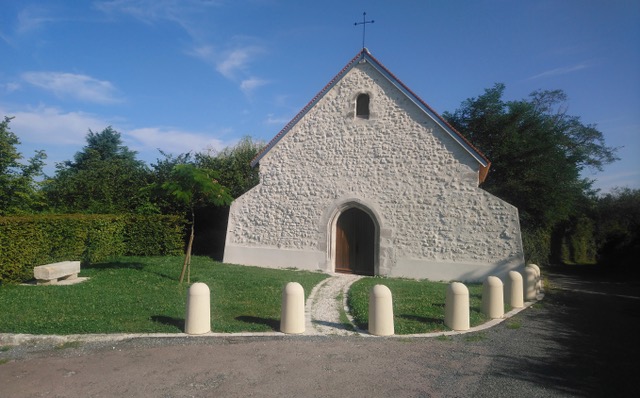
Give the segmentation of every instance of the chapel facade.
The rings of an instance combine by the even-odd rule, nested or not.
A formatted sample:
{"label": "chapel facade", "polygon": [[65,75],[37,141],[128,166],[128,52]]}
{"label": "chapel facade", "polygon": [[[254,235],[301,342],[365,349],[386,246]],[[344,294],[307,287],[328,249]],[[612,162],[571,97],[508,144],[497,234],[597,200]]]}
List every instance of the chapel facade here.
{"label": "chapel facade", "polygon": [[508,271],[525,267],[517,208],[479,188],[490,167],[488,159],[367,51],[363,48],[254,159],[253,166],[260,164],[260,183],[233,202],[230,209],[225,246],[224,262],[278,268],[294,267],[299,269],[439,280],[479,281],[490,275],[503,277]]}

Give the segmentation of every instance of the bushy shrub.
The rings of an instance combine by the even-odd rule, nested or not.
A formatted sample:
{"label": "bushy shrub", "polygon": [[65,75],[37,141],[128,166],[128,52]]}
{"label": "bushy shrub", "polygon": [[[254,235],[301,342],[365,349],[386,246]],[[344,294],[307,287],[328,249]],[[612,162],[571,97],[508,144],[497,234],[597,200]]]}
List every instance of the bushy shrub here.
{"label": "bushy shrub", "polygon": [[144,215],[35,215],[31,216],[18,216],[0,217],[0,284],[25,281],[32,278],[32,270],[34,266],[66,260],[80,260],[85,264],[97,262],[113,256],[124,255],[171,255],[180,254],[183,248],[183,220],[176,216]]}
{"label": "bushy shrub", "polygon": [[545,229],[540,228],[538,229],[533,229],[529,230],[525,229],[522,230],[522,237],[524,249],[525,259],[527,263],[533,263],[544,266],[549,264],[551,249],[551,232]]}

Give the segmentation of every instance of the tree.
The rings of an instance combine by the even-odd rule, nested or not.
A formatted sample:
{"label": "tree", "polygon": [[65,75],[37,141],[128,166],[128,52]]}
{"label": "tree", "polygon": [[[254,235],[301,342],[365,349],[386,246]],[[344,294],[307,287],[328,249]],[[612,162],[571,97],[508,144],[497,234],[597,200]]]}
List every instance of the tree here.
{"label": "tree", "polygon": [[596,229],[597,227],[596,239],[598,251],[599,263],[612,267],[633,266],[637,273],[637,260],[640,255],[640,189],[618,188],[597,199]]}
{"label": "tree", "polygon": [[546,262],[549,254],[551,232],[556,225],[572,216],[586,198],[592,195],[591,186],[593,182],[580,176],[585,168],[601,169],[604,165],[616,160],[616,148],[606,147],[602,133],[593,125],[584,125],[578,117],[566,114],[566,96],[561,90],[533,92],[528,99],[516,101],[505,101],[503,97],[505,85],[497,84],[480,96],[464,101],[459,109],[452,113],[443,114],[450,124],[464,135],[492,161],[490,173],[481,187],[519,208],[525,241],[530,251],[534,246],[545,247],[540,257],[530,260]]}
{"label": "tree", "polygon": [[160,149],[161,158],[157,159],[155,163],[151,165],[152,172],[150,178],[150,184],[142,190],[145,195],[148,195],[150,200],[149,209],[150,212],[165,214],[186,214],[189,210],[183,202],[178,200],[172,195],[168,194],[162,187],[164,183],[168,182],[172,177],[175,166],[187,164],[194,164],[191,160],[191,153],[186,153],[175,156],[164,152]]}
{"label": "tree", "polygon": [[26,164],[21,163],[22,155],[18,152],[17,147],[20,143],[18,137],[10,130],[9,125],[12,118],[4,116],[4,120],[0,123],[0,215],[27,213],[40,210],[45,206],[43,202],[41,193],[36,178],[42,175],[42,171],[46,155],[44,151],[38,150],[34,156],[28,160]]}
{"label": "tree", "polygon": [[136,159],[136,152],[130,150],[122,144],[121,134],[109,127],[99,133],[95,133],[90,130],[86,138],[87,144],[81,151],[76,153],[73,161],[67,161],[56,165],[56,171],[55,176],[46,182],[45,191],[49,202],[54,209],[63,212],[106,213],[120,213],[135,212],[146,205],[148,201],[140,189],[148,184],[149,170],[143,162]]}
{"label": "tree", "polygon": [[[191,254],[195,233],[195,209],[206,204],[212,204],[218,206],[231,204],[232,198],[229,194],[227,189],[220,184],[216,178],[216,173],[210,170],[199,168],[192,164],[177,164],[173,169],[167,181],[162,184],[162,188],[167,192],[185,205],[189,209],[191,216],[191,227],[190,236],[185,255],[185,258],[179,282],[182,283],[184,279],[185,271],[190,268]],[[190,278],[188,274],[188,284]]]}
{"label": "tree", "polygon": [[201,167],[218,171],[221,184],[229,188],[232,197],[237,198],[250,189],[257,185],[259,181],[259,172],[257,167],[251,167],[251,162],[263,147],[263,143],[254,141],[249,137],[244,137],[235,146],[226,148],[214,155],[200,153],[196,154],[196,163]]}

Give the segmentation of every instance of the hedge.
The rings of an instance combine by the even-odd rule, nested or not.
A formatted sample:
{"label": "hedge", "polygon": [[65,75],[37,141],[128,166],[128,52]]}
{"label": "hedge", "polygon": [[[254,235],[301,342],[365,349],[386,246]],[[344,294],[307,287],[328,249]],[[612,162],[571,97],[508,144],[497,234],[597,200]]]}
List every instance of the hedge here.
{"label": "hedge", "polygon": [[182,252],[184,245],[183,237],[184,222],[179,216],[139,215],[40,215],[0,217],[0,284],[22,282],[33,278],[32,270],[34,266],[60,261],[79,260],[84,264],[99,262],[113,256],[124,255],[140,256],[153,255],[176,255]]}

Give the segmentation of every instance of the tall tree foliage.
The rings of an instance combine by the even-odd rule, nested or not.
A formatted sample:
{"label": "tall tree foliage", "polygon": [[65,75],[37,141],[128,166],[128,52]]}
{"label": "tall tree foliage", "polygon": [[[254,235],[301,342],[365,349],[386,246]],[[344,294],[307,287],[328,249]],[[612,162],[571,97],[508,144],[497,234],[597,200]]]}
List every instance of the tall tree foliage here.
{"label": "tall tree foliage", "polygon": [[191,153],[186,153],[175,156],[160,150],[162,157],[157,159],[155,163],[151,165],[151,169],[150,184],[143,189],[143,194],[149,196],[150,202],[148,208],[149,212],[168,214],[187,214],[189,210],[188,206],[182,201],[177,199],[174,195],[168,194],[162,186],[173,178],[174,168],[179,165],[193,164]]}
{"label": "tall tree foliage", "polygon": [[598,261],[610,267],[632,266],[637,270],[637,262],[640,255],[640,189],[618,188],[597,199],[596,216],[596,240],[598,247]]}
{"label": "tall tree foliage", "polygon": [[66,161],[56,165],[56,172],[53,178],[49,179],[44,187],[49,203],[56,211],[65,212],[98,213],[119,213],[134,212],[145,205],[147,201],[141,193],[141,188],[148,184],[149,170],[143,162],[136,159],[136,152],[129,150],[122,142],[120,133],[108,127],[97,134],[90,130],[86,138],[87,144],[83,149],[75,154],[73,161]]}
{"label": "tall tree foliage", "polygon": [[538,253],[534,261],[546,261],[548,256],[551,232],[555,225],[573,215],[591,191],[592,181],[581,177],[581,172],[586,168],[601,169],[603,165],[614,162],[616,149],[606,146],[601,132],[593,125],[584,125],[577,116],[566,114],[566,96],[561,90],[533,92],[528,99],[506,102],[503,98],[505,85],[497,84],[480,96],[464,101],[458,110],[443,115],[451,125],[464,135],[493,161],[488,177],[481,187],[518,207],[525,235],[525,249],[533,249],[534,245],[545,247],[544,253]]}
{"label": "tall tree foliage", "polygon": [[258,168],[251,167],[251,162],[265,144],[254,141],[249,137],[244,137],[234,147],[228,147],[216,154],[206,153],[200,153],[196,154],[196,163],[201,167],[218,171],[220,183],[230,189],[230,193],[233,198],[237,198],[244,193],[259,183],[259,175]]}
{"label": "tall tree foliage", "polygon": [[4,120],[0,122],[0,215],[27,213],[41,210],[45,205],[42,199],[36,179],[41,176],[46,154],[42,150],[37,151],[33,157],[27,160],[26,165],[20,161],[24,158],[17,149],[20,142],[16,134],[11,131],[9,125],[12,118],[4,116]]}

